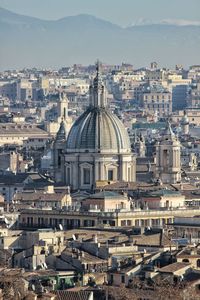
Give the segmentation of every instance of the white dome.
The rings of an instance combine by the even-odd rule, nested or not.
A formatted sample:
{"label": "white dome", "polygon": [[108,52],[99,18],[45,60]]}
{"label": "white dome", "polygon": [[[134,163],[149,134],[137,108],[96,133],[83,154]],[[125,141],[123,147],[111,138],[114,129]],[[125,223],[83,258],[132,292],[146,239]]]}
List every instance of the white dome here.
{"label": "white dome", "polygon": [[109,153],[109,152],[116,153],[130,153],[131,151],[130,142],[128,134],[123,124],[116,115],[112,113],[106,109],[102,107],[90,107],[76,120],[69,133],[67,140],[67,144],[66,148],[67,152],[91,152],[100,153],[104,152]]}

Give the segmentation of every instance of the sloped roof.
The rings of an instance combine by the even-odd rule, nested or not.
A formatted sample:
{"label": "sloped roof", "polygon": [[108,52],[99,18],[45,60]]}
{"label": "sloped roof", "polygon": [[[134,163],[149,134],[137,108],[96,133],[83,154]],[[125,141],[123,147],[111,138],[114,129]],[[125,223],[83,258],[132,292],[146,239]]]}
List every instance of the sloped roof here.
{"label": "sloped roof", "polygon": [[52,193],[36,192],[30,193],[26,192],[22,192],[20,193],[16,193],[14,197],[14,200],[18,200],[23,202],[24,201],[61,201],[65,195],[65,193]]}
{"label": "sloped roof", "polygon": [[166,273],[173,273],[186,267],[189,267],[190,265],[190,263],[176,262],[171,264],[170,264],[160,269],[159,268],[159,272]]}

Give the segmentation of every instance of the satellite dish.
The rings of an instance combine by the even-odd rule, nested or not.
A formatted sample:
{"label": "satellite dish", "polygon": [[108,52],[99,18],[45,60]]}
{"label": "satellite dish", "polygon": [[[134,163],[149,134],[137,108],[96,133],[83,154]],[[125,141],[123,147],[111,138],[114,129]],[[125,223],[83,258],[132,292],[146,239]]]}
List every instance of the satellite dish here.
{"label": "satellite dish", "polygon": [[72,237],[75,242],[76,240],[76,238],[74,234],[73,233]]}
{"label": "satellite dish", "polygon": [[147,253],[146,249],[145,248],[143,252],[146,253]]}

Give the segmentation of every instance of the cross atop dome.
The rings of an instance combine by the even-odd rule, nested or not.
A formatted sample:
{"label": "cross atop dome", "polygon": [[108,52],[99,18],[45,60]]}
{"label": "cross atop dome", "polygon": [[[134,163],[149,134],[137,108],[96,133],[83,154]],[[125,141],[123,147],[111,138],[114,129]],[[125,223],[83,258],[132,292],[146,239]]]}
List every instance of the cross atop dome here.
{"label": "cross atop dome", "polygon": [[98,74],[100,70],[101,64],[99,59],[97,59],[96,64],[96,68],[97,74]]}
{"label": "cross atop dome", "polygon": [[96,75],[90,87],[90,105],[96,108],[105,108],[106,106],[106,99],[105,88],[101,77],[100,66],[101,65],[99,60],[97,60],[96,65]]}

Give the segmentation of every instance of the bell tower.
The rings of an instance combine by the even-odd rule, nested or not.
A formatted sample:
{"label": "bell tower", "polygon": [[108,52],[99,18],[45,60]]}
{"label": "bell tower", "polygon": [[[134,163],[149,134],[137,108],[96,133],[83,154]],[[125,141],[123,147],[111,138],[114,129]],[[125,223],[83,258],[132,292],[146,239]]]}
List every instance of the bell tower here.
{"label": "bell tower", "polygon": [[181,148],[180,143],[178,139],[172,130],[171,125],[168,120],[167,125],[164,134],[160,141],[158,141],[156,148],[156,177],[162,181],[162,183],[176,183],[181,181],[181,165],[180,154]]}
{"label": "bell tower", "polygon": [[66,93],[59,93],[59,100],[57,108],[58,110],[58,122],[61,122],[62,118],[65,122],[68,117],[68,100],[65,94]]}
{"label": "bell tower", "polygon": [[62,120],[60,124],[60,127],[57,133],[55,141],[53,147],[53,156],[54,174],[54,180],[57,182],[63,182],[65,181],[64,176],[64,156],[63,154],[65,150],[66,142],[66,133],[65,122]]}

